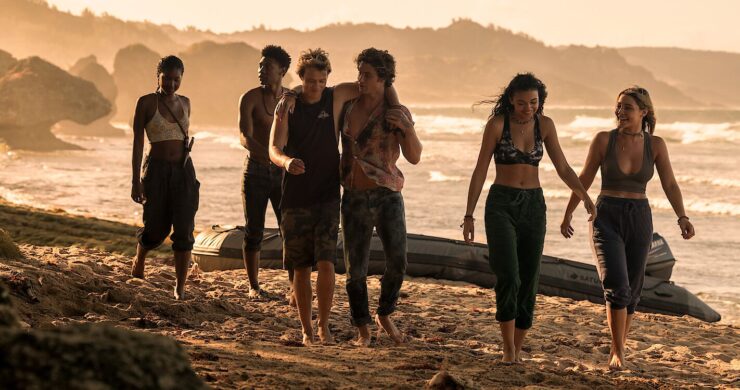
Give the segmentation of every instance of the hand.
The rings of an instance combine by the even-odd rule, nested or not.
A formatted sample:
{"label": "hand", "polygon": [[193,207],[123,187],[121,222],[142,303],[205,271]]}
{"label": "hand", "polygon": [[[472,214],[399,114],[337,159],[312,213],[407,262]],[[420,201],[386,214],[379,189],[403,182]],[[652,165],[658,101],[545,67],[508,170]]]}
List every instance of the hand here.
{"label": "hand", "polygon": [[144,186],[143,184],[140,180],[137,182],[132,183],[131,196],[134,202],[141,204],[142,204],[146,201],[146,197],[144,193]]}
{"label": "hand", "polygon": [[562,235],[566,238],[571,238],[574,234],[574,230],[572,226],[571,225],[572,218],[572,214],[568,213],[566,213],[563,218],[563,221],[561,222],[560,229]]}
{"label": "hand", "polygon": [[284,163],[284,167],[288,173],[295,175],[299,175],[305,173],[305,166],[304,162],[300,159],[295,158],[291,158]]}
{"label": "hand", "polygon": [[584,207],[590,216],[588,220],[590,222],[594,221],[597,215],[597,210],[594,204],[591,200],[589,196],[586,196],[585,200],[583,201]]}
{"label": "hand", "polygon": [[693,226],[690,221],[686,218],[681,218],[678,223],[681,230],[681,234],[683,238],[687,240],[691,238],[695,235],[695,231]]}
{"label": "hand", "polygon": [[293,93],[288,93],[284,93],[276,106],[275,111],[281,119],[285,117],[287,113],[293,113],[295,105],[296,99],[296,95]]}
{"label": "hand", "polygon": [[388,123],[395,127],[399,129],[404,133],[410,128],[413,127],[413,123],[403,110],[399,109],[391,109],[386,112],[385,119]]}
{"label": "hand", "polygon": [[466,243],[472,243],[474,240],[474,219],[472,218],[464,218],[463,225],[463,237]]}

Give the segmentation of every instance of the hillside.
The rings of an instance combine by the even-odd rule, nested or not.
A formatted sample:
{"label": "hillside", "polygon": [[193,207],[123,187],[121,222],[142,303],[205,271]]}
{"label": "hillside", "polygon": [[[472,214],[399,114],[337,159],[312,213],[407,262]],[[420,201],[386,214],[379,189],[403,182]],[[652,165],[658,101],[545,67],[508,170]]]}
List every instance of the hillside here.
{"label": "hillside", "polygon": [[634,47],[617,50],[629,63],[650,69],[656,78],[669,84],[679,89],[696,100],[712,105],[727,106],[740,106],[740,95],[736,93],[740,88],[740,53],[709,51],[703,51],[675,48],[656,48]]}
{"label": "hillside", "polygon": [[[261,27],[227,34],[218,34],[193,28],[178,29],[170,25],[158,25],[147,22],[127,22],[108,15],[96,15],[88,12],[78,15],[62,12],[40,0],[0,0],[0,21],[6,28],[0,39],[0,49],[10,52],[16,58],[36,55],[67,69],[80,58],[92,55],[116,77],[119,92],[117,120],[128,121],[136,97],[153,89],[151,71],[156,60],[149,55],[146,63],[128,63],[137,69],[129,71],[114,65],[117,53],[124,48],[139,47],[157,56],[172,53],[188,53],[214,50],[223,66],[207,71],[188,72],[182,88],[194,98],[205,98],[201,104],[194,100],[194,105],[203,115],[193,121],[205,124],[232,124],[236,117],[236,96],[256,84],[256,52],[267,43],[283,45],[296,60],[301,51],[311,47],[321,47],[329,51],[334,67],[329,84],[353,80],[357,77],[353,58],[363,49],[372,46],[389,50],[397,58],[397,87],[404,102],[422,104],[468,104],[497,95],[516,72],[532,71],[545,81],[550,91],[549,105],[598,106],[612,105],[619,90],[634,84],[648,87],[658,107],[680,107],[737,106],[740,100],[734,93],[740,82],[734,75],[740,67],[740,54],[668,48],[615,48],[575,46],[551,47],[531,37],[494,26],[483,26],[468,20],[456,20],[444,28],[399,28],[375,24],[334,24],[307,31],[290,29],[270,30]],[[210,99],[213,90],[224,83],[229,85],[228,91],[215,100]],[[120,76],[127,73],[137,79],[124,85],[119,84]],[[197,70],[200,64],[191,67],[186,57],[186,69]],[[291,85],[297,81],[293,65]],[[147,69],[146,76],[138,69]]]}

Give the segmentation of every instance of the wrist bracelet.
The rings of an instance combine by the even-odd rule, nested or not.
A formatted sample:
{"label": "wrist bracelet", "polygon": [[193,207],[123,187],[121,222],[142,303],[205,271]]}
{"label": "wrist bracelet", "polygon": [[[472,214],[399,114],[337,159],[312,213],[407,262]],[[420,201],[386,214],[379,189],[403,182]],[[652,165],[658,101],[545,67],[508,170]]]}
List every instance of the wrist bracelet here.
{"label": "wrist bracelet", "polygon": [[683,216],[678,217],[677,222],[677,224],[680,224],[681,219],[686,219],[688,222],[689,218],[689,217],[685,215],[681,215]]}
{"label": "wrist bracelet", "polygon": [[465,214],[464,219],[473,219],[474,222],[475,218],[472,216],[474,215],[466,215]]}

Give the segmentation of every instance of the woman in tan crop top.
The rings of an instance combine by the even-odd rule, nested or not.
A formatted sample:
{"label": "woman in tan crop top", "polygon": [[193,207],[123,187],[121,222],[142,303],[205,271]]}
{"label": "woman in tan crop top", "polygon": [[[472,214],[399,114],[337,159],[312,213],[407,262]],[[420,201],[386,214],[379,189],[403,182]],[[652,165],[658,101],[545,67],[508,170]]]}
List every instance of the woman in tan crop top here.
{"label": "woman in tan crop top", "polygon": [[[647,257],[652,240],[652,215],[645,191],[647,183],[653,176],[653,167],[657,168],[663,189],[678,217],[677,221],[684,239],[689,239],[695,235],[694,229],[685,212],[681,192],[673,173],[665,141],[653,134],[656,122],[652,101],[647,91],[639,87],[631,87],[619,93],[615,113],[618,124],[615,130],[598,133],[593,139],[585,165],[579,177],[586,190],[590,187],[598,170],[601,169],[602,187],[597,203],[597,216],[591,223],[592,246],[604,292],[608,322],[612,339],[609,363],[610,369],[621,369],[624,365],[624,347],[633,315],[641,294]],[[570,224],[573,211],[581,200],[572,194],[561,225],[561,233],[567,238],[573,237],[574,230]]]}
{"label": "woman in tan crop top", "polygon": [[[190,108],[189,98],[175,94],[181,83],[185,65],[176,56],[168,56],[161,59],[157,67],[158,91],[142,96],[137,102],[133,124],[134,137],[132,163],[132,183],[131,196],[134,201],[143,205],[143,226],[137,233],[138,244],[136,257],[132,269],[132,277],[144,278],[144,261],[148,251],[159,246],[172,231],[171,239],[175,257],[176,280],[174,295],[176,299],[184,299],[184,288],[193,242],[194,219],[199,200],[199,185],[189,153],[188,136]],[[145,133],[150,142],[150,150],[144,164],[143,178],[141,170]]]}

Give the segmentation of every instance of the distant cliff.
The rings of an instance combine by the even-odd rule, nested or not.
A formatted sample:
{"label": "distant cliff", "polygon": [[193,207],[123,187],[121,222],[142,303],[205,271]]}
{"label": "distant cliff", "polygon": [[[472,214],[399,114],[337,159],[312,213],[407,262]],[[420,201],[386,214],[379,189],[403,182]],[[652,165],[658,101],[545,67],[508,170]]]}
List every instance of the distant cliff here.
{"label": "distant cliff", "polygon": [[[0,19],[5,31],[0,36],[0,47],[19,57],[38,55],[66,69],[81,57],[93,54],[102,66],[111,69],[118,88],[116,120],[130,121],[136,98],[155,89],[154,67],[160,55],[182,53],[187,70],[181,91],[193,98],[194,122],[235,125],[238,94],[257,85],[256,72],[259,49],[267,44],[277,44],[286,48],[294,59],[306,48],[321,47],[329,51],[333,66],[329,84],[356,80],[355,56],[363,49],[372,46],[389,50],[397,59],[397,86],[402,100],[407,103],[466,104],[497,95],[516,72],[533,71],[546,83],[550,92],[549,104],[598,106],[613,105],[618,91],[636,83],[649,89],[658,107],[739,106],[740,96],[734,93],[740,83],[735,75],[740,65],[740,54],[666,48],[615,48],[574,46],[551,47],[529,36],[493,26],[482,26],[469,20],[457,20],[443,28],[399,28],[374,24],[334,24],[308,31],[255,29],[227,34],[141,22],[125,22],[109,15],[96,16],[88,11],[79,16],[62,12],[39,1],[17,0],[0,0]],[[293,85],[297,82],[295,62],[290,71]]]}
{"label": "distant cliff", "polygon": [[629,63],[649,69],[656,78],[674,86],[698,101],[715,106],[726,106],[740,107],[740,53],[692,50],[675,48],[638,48],[617,49],[618,51]]}
{"label": "distant cliff", "polygon": [[42,1],[14,0],[0,0],[0,24],[4,28],[0,37],[0,47],[18,57],[39,56],[66,69],[75,63],[80,58],[93,54],[110,70],[115,53],[121,48],[134,43],[142,43],[157,50],[164,50],[179,47],[160,26],[149,23],[135,22],[127,22],[108,15],[99,16],[86,12],[79,16],[60,11]]}

